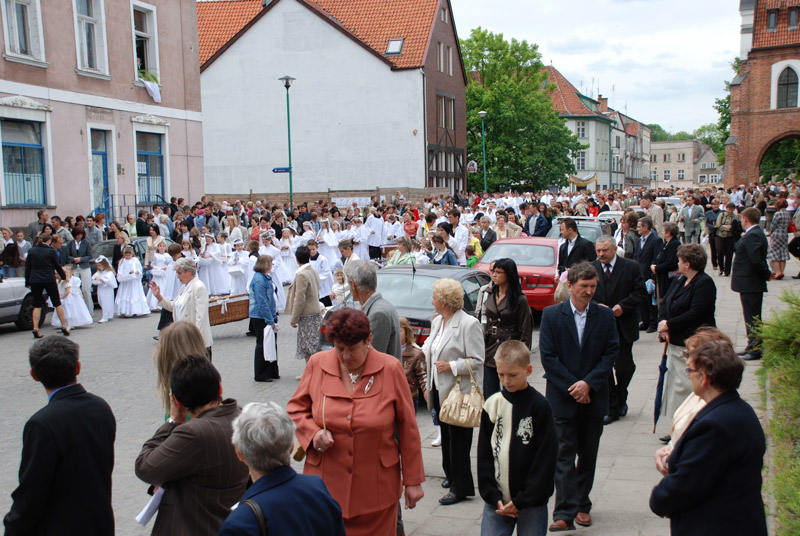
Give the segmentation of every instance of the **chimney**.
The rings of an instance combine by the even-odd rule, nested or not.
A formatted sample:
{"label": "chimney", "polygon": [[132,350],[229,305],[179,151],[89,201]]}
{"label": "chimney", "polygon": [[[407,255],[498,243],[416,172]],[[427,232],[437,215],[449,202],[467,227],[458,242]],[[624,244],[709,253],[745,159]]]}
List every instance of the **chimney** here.
{"label": "chimney", "polygon": [[603,97],[599,94],[598,96],[599,106],[598,108],[599,112],[604,113],[608,112],[608,99]]}

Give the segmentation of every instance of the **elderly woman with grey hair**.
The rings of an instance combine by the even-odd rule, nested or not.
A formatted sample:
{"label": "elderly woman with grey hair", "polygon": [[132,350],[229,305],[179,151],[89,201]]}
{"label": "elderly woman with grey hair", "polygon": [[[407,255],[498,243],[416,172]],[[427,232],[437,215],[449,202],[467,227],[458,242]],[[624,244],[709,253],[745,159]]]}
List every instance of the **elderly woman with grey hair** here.
{"label": "elderly woman with grey hair", "polygon": [[190,258],[183,257],[175,262],[175,271],[181,286],[175,299],[170,301],[162,296],[158,285],[154,282],[150,282],[150,287],[160,307],[172,312],[174,322],[186,321],[196,325],[202,334],[208,358],[213,357],[211,348],[213,343],[208,312],[209,302],[209,296],[207,288],[197,276],[197,269],[194,261]]}
{"label": "elderly woman with grey hair", "polygon": [[248,467],[253,483],[221,527],[220,536],[275,534],[289,534],[299,536],[315,536],[319,535],[344,536],[345,532],[341,509],[319,476],[298,474],[290,467],[291,452],[293,447],[295,426],[286,411],[273,402],[248,404],[234,421],[232,440],[236,454]]}

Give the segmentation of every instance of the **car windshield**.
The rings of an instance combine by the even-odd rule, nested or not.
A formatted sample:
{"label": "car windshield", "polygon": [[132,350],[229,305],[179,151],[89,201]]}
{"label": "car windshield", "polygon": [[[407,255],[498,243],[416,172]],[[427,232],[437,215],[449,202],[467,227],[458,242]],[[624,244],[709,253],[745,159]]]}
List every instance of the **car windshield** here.
{"label": "car windshield", "polygon": [[425,276],[418,273],[414,275],[411,271],[404,273],[393,272],[387,273],[380,271],[378,275],[378,290],[384,298],[388,300],[397,308],[415,307],[419,308],[431,307],[432,297],[432,285],[438,278]]}
{"label": "car windshield", "polygon": [[[601,227],[596,224],[590,224],[579,221],[577,221],[578,230],[580,235],[584,238],[594,243],[603,233]],[[552,238],[561,238],[560,227],[555,225],[554,225],[547,234],[547,237]]]}
{"label": "car windshield", "polygon": [[508,258],[513,259],[518,266],[533,266],[538,267],[551,266],[555,264],[555,251],[551,246],[513,243],[493,243],[479,262],[484,263],[489,263],[497,259],[504,258]]}
{"label": "car windshield", "polygon": [[99,255],[103,255],[109,259],[111,259],[113,255],[114,246],[117,245],[115,241],[108,242],[104,241],[105,242],[100,242],[93,245],[92,248],[93,257],[98,257]]}

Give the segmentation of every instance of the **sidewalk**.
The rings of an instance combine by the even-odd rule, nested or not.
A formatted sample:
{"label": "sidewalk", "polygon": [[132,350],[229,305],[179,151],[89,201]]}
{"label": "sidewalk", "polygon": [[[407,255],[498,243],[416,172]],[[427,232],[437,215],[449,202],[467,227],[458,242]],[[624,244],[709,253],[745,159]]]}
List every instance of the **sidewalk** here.
{"label": "sidewalk", "polygon": [[[591,497],[593,502],[592,515],[594,525],[589,528],[578,528],[573,534],[628,536],[669,536],[669,522],[654,515],[649,508],[650,491],[661,479],[654,465],[654,452],[663,445],[657,439],[669,433],[670,420],[662,416],[653,434],[653,402],[663,345],[657,342],[656,335],[641,332],[641,339],[633,346],[637,369],[630,388],[628,416],[604,428],[599,450],[596,476]],[[479,535],[483,504],[479,496],[453,506],[440,506],[437,500],[447,492],[442,488],[441,449],[429,446],[436,432],[429,417],[421,412],[417,414],[420,427],[427,480],[424,485],[425,497],[414,510],[405,510],[403,514],[407,536],[462,535]],[[716,321],[719,328],[733,338],[737,351],[742,351],[746,343],[746,334],[738,295],[730,290],[730,278],[720,277],[710,270],[717,286]],[[764,415],[756,373],[760,362],[748,362],[740,393],[754,408],[763,421]],[[764,316],[769,318],[770,310],[783,305],[779,300],[782,289],[797,285],[795,280],[769,282],[769,290],[764,299]],[[532,361],[534,369],[530,382],[539,392],[544,392],[543,372],[538,355],[538,329],[533,338],[534,351]],[[796,274],[800,266],[794,259],[787,264],[786,274]],[[473,442],[473,474],[476,470],[477,430]],[[552,516],[553,498],[547,508]]]}

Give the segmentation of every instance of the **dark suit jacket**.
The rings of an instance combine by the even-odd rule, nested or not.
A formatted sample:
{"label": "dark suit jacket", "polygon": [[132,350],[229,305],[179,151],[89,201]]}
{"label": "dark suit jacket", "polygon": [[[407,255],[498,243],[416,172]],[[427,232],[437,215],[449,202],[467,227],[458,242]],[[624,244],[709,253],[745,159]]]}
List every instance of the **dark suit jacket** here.
{"label": "dark suit jacket", "polygon": [[80,244],[80,247],[77,246],[77,242],[74,240],[69,243],[66,247],[67,251],[67,259],[70,264],[75,257],[79,257],[82,261],[78,264],[80,268],[90,268],[89,264],[92,256],[92,252],[91,243],[84,237]]}
{"label": "dark suit jacket", "polygon": [[232,422],[240,413],[235,400],[227,398],[221,405],[210,409],[182,424],[165,423],[159,428],[154,436],[144,444],[135,464],[136,476],[150,484],[164,484],[165,491],[152,531],[153,536],[216,536],[230,509],[244,493],[248,476],[248,469],[236,456],[231,442]]}
{"label": "dark suit jacket", "polygon": [[604,272],[604,265],[596,259],[593,263],[598,272],[598,285],[593,299],[598,303],[606,305],[610,308],[620,304],[623,311],[622,315],[615,318],[620,340],[631,344],[639,339],[638,318],[638,306],[649,297],[639,270],[638,264],[634,261],[617,256],[611,276],[607,279]]}
{"label": "dark suit jacket", "polygon": [[57,272],[62,279],[66,277],[58,258],[58,254],[51,246],[44,244],[38,244],[29,250],[25,265],[25,283],[27,287],[32,283],[55,283],[56,281],[54,273]]}
{"label": "dark suit jacket", "polygon": [[480,239],[480,245],[484,252],[489,248],[489,246],[497,240],[497,236],[495,231],[493,229],[489,228],[484,236]]}
{"label": "dark suit jacket", "polygon": [[545,237],[550,229],[552,225],[548,218],[540,214],[539,215],[535,227],[534,236],[541,237]]}
{"label": "dark suit jacket", "polygon": [[116,423],[111,409],[104,400],[87,392],[79,383],[56,391],[47,405],[32,416],[26,424],[23,433],[23,446],[19,477],[20,485],[12,494],[13,504],[4,521],[6,535],[91,535],[104,536],[114,534],[114,518],[111,501]]}
{"label": "dark suit jacket", "polygon": [[248,534],[259,534],[258,523],[251,507],[242,503],[247,500],[255,501],[261,509],[265,519],[268,534],[300,536],[345,536],[345,531],[340,507],[330,494],[322,479],[318,476],[297,474],[291,467],[285,466],[275,470],[260,478],[244,493],[238,506],[227,518],[220,530],[220,536],[238,536]]}
{"label": "dark suit jacket", "polygon": [[770,277],[771,273],[766,261],[766,257],[768,246],[767,238],[760,226],[756,225],[749,229],[735,245],[735,253],[732,267],[731,288],[734,292],[745,293],[760,293],[767,292],[767,281]]}
{"label": "dark suit jacket", "polygon": [[767,531],[764,507],[761,494],[763,457],[765,452],[765,438],[760,422],[749,404],[742,400],[736,391],[720,394],[699,412],[676,445],[668,461],[669,472],[653,490],[650,499],[650,507],[657,515],[670,517],[671,534],[685,536],[722,536],[732,535],[767,536]]}
{"label": "dark suit jacket", "polygon": [[137,234],[137,236],[142,237],[146,237],[150,236],[149,233],[149,228],[146,222],[141,218],[137,218],[135,222]]}
{"label": "dark suit jacket", "polygon": [[547,307],[542,314],[539,343],[541,359],[547,381],[546,396],[552,407],[554,418],[571,418],[576,414],[578,404],[568,392],[569,387],[581,379],[589,383],[591,401],[588,407],[591,415],[599,417],[606,415],[608,408],[608,377],[619,351],[619,343],[614,315],[610,310],[595,303],[590,303],[584,331],[582,344],[578,344],[578,335],[569,299],[562,303]]}
{"label": "dark suit jacket", "polygon": [[670,272],[675,272],[678,268],[678,261],[677,250],[680,245],[680,239],[674,238],[663,245],[654,258],[653,264],[656,264],[656,279],[660,295],[663,298],[669,291],[670,285],[673,280],[669,276]]}
{"label": "dark suit jacket", "polygon": [[684,346],[687,338],[694,334],[698,327],[705,325],[710,326],[715,326],[715,311],[716,289],[713,279],[704,272],[699,272],[691,281],[688,286],[685,286],[686,276],[680,276],[674,280],[668,293],[659,307],[659,321],[667,320],[671,344]]}
{"label": "dark suit jacket", "polygon": [[595,247],[593,243],[579,235],[578,234],[571,252],[567,255],[569,242],[565,240],[559,249],[558,266],[559,273],[563,271],[568,268],[583,261],[593,262],[596,258]]}
{"label": "dark suit jacket", "polygon": [[654,229],[648,236],[643,248],[641,245],[641,238],[636,240],[634,255],[634,260],[639,263],[640,269],[642,276],[645,280],[654,278],[650,268],[657,254],[663,246],[663,241],[656,233]]}

